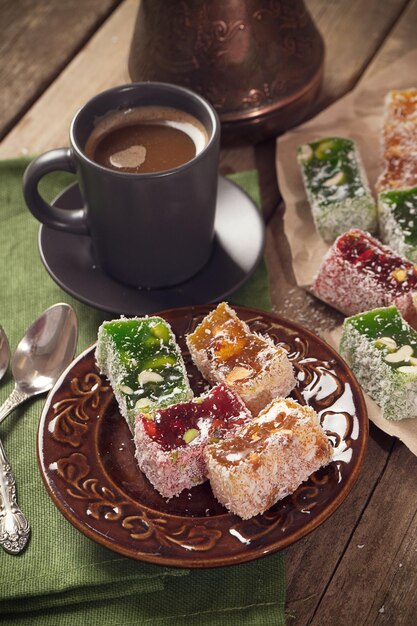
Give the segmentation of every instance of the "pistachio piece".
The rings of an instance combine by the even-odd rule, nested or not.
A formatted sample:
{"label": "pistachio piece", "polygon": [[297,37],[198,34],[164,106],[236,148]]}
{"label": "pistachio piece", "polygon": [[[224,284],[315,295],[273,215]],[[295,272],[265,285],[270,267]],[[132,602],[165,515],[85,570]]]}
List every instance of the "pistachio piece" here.
{"label": "pistachio piece", "polygon": [[149,359],[145,362],[143,364],[144,369],[153,369],[166,368],[171,365],[175,365],[176,361],[176,357],[170,354],[166,355],[158,355]]}
{"label": "pistachio piece", "polygon": [[397,371],[401,372],[405,374],[410,374],[417,375],[417,366],[415,365],[409,365],[407,366],[400,366]]}
{"label": "pistachio piece", "polygon": [[226,382],[230,383],[245,379],[246,378],[252,374],[253,370],[245,367],[239,366],[235,366],[229,373],[226,377]]}
{"label": "pistachio piece", "polygon": [[134,392],[134,390],[130,387],[128,385],[121,384],[118,388],[120,392],[126,395],[132,395]]}
{"label": "pistachio piece", "polygon": [[152,336],[143,341],[144,345],[150,348],[154,348],[159,347],[160,343],[160,338],[159,340],[156,336],[154,337]]}
{"label": "pistachio piece", "polygon": [[340,185],[346,181],[346,176],[345,172],[341,171],[339,171],[333,176],[325,181],[323,184],[324,187],[328,187]]}
{"label": "pistachio piece", "polygon": [[386,347],[391,350],[395,350],[397,349],[397,345],[395,340],[391,337],[381,337],[376,340],[375,341],[375,346],[378,348]]}
{"label": "pistachio piece", "polygon": [[183,439],[187,444],[194,440],[198,436],[200,432],[197,428],[191,428],[184,432]]}
{"label": "pistachio piece", "polygon": [[135,410],[142,412],[147,412],[151,407],[151,401],[147,398],[139,398],[135,404]]}
{"label": "pistachio piece", "polygon": [[325,159],[331,154],[336,145],[336,142],[332,139],[328,139],[320,142],[315,151],[316,157],[320,159],[320,160]]}
{"label": "pistachio piece", "polygon": [[399,282],[403,282],[406,280],[407,276],[407,271],[403,268],[397,268],[391,272],[391,275]]}
{"label": "pistachio piece", "polygon": [[313,151],[310,145],[308,144],[303,144],[305,145],[301,145],[298,149],[298,157],[300,161],[306,162],[310,161],[313,155]]}
{"label": "pistachio piece", "polygon": [[156,383],[161,382],[164,380],[162,376],[156,372],[154,372],[150,370],[144,370],[138,374],[138,381],[141,386],[142,386],[148,383],[154,382]]}
{"label": "pistachio piece", "polygon": [[161,340],[165,343],[168,342],[169,338],[169,331],[168,329],[163,323],[159,322],[154,326],[150,329],[153,335],[159,339],[163,339]]}
{"label": "pistachio piece", "polygon": [[384,360],[389,363],[408,362],[413,353],[413,348],[409,345],[404,345],[399,348],[396,352],[390,353],[384,356]]}

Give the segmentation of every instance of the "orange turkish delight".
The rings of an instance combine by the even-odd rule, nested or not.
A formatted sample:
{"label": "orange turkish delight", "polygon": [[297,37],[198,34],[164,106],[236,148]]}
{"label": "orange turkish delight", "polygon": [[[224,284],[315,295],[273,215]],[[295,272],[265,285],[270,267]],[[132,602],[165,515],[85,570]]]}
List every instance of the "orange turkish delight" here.
{"label": "orange turkish delight", "polygon": [[402,90],[393,90],[388,93],[385,100],[385,109],[382,133],[382,149],[383,171],[376,184],[377,191],[412,187],[417,185],[417,88]]}
{"label": "orange turkish delight", "polygon": [[193,360],[205,378],[212,384],[225,383],[238,393],[251,411],[256,414],[261,410],[275,397],[288,395],[295,385],[294,372],[285,349],[275,344],[272,339],[252,332],[246,323],[242,321],[228,304],[223,302],[218,305],[216,309],[206,316],[193,332],[187,336],[186,341]]}

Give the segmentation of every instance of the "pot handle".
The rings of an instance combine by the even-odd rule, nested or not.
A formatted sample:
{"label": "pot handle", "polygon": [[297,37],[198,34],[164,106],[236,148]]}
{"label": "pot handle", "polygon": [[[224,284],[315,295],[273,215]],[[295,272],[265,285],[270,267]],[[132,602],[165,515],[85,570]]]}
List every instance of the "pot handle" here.
{"label": "pot handle", "polygon": [[51,206],[41,196],[38,190],[39,181],[47,174],[54,171],[67,171],[71,173],[76,173],[76,166],[74,158],[69,148],[59,148],[47,152],[39,156],[32,161],[26,169],[23,178],[23,192],[26,203],[29,209],[37,220],[46,225],[53,228],[77,234],[88,234],[89,230],[87,224],[86,212],[85,208],[75,209],[63,209]]}

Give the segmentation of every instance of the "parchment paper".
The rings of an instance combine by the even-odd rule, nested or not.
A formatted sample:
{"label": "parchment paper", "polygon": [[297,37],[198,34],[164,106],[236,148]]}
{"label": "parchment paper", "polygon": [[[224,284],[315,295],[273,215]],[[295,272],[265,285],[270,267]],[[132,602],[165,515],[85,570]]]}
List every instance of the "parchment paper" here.
{"label": "parchment paper", "polygon": [[417,86],[417,48],[369,79],[363,79],[354,90],[308,122],[285,134],[277,140],[277,155],[276,164],[279,186],[285,205],[284,228],[291,250],[295,277],[299,286],[304,287],[310,285],[324,254],[330,246],[322,241],[315,231],[298,164],[296,160],[296,149],[300,144],[329,136],[338,136],[350,138],[356,142],[372,190],[380,171],[380,134],[385,96],[390,89],[403,89]]}
{"label": "parchment paper", "polygon": [[[417,50],[414,50],[369,79],[365,78],[347,95],[308,122],[288,132],[277,140],[277,151],[276,164],[279,186],[285,206],[284,221],[284,230],[290,246],[295,277],[299,286],[307,289],[319,267],[323,256],[330,246],[316,234],[296,157],[296,149],[299,144],[334,135],[353,139],[357,144],[371,189],[373,188],[380,171],[380,134],[385,96],[390,89],[405,89],[417,86]],[[369,419],[387,434],[398,437],[417,457],[417,418],[401,420],[397,422],[388,421],[381,416],[381,410],[373,400],[364,393],[368,412]],[[341,326],[331,331],[322,333],[323,338],[338,351],[341,332]]]}

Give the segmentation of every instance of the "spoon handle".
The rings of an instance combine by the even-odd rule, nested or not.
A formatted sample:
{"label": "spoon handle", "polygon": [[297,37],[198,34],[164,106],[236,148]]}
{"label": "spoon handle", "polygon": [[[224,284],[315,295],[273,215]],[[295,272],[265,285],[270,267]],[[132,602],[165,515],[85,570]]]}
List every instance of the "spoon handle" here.
{"label": "spoon handle", "polygon": [[0,407],[0,425],[6,417],[19,405],[24,402],[32,396],[15,386],[13,390],[9,396],[5,401]]}
{"label": "spoon handle", "polygon": [[12,554],[19,554],[25,547],[29,538],[30,530],[29,524],[23,513],[19,508],[16,501],[16,494],[15,479],[1,440],[0,441],[0,545],[8,552]]}

